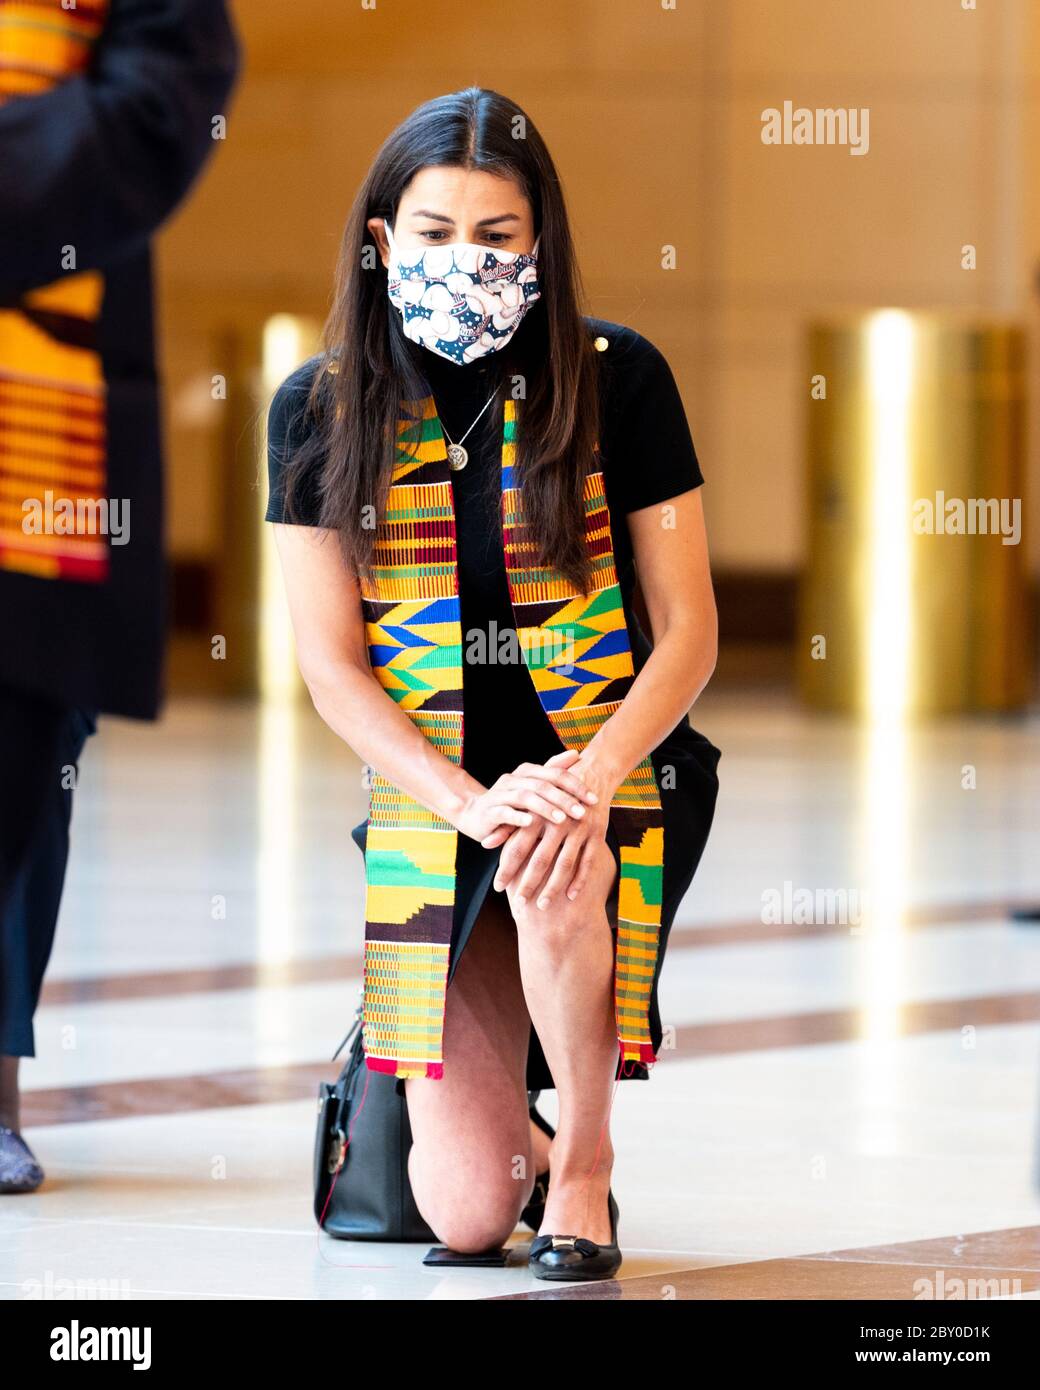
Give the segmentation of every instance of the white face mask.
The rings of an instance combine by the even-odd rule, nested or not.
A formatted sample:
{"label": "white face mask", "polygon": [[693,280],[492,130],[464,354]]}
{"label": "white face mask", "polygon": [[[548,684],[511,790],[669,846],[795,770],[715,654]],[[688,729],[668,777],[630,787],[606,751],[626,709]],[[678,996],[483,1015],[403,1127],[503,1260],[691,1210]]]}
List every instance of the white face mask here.
{"label": "white face mask", "polygon": [[396,245],[389,223],[383,220],[391,252],[388,270],[388,297],[401,313],[406,337],[461,365],[502,349],[509,342],[529,308],[540,296],[537,274],[538,237],[531,253],[510,252],[463,242],[424,246],[401,251]]}

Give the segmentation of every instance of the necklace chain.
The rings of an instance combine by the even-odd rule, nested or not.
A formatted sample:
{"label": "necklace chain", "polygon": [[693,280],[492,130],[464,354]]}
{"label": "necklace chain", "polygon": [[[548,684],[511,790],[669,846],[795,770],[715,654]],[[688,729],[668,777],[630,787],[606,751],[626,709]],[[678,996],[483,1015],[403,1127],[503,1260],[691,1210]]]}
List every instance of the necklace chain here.
{"label": "necklace chain", "polygon": [[442,428],[450,444],[451,443],[463,444],[465,440],[497,395],[497,388],[496,388],[465,433],[458,441],[452,441],[442,421]]}
{"label": "necklace chain", "polygon": [[496,397],[498,391],[496,387],[467,430],[458,441],[453,441],[441,420],[441,428],[448,443],[447,453],[449,466],[453,471],[457,471],[465,467],[468,461],[468,451],[463,447],[464,442]]}

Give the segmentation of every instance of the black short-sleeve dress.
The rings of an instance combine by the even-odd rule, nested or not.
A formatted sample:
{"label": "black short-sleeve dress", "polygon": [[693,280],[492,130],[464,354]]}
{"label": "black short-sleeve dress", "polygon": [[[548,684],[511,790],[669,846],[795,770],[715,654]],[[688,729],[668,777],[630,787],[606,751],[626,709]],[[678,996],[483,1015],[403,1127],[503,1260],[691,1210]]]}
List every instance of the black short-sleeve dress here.
{"label": "black short-sleeve dress", "polygon": [[[494,407],[467,433],[492,391],[493,358],[460,366],[416,345],[409,345],[430,389],[449,440],[460,442],[464,434],[470,461],[453,476],[463,652],[464,710],[494,709],[495,719],[466,718],[464,725],[463,767],[486,786],[525,760],[542,762],[564,748],[544,713],[525,665],[469,659],[468,632],[508,634],[513,627],[500,524],[501,421]],[[676,383],[665,358],[653,344],[632,329],[600,319],[585,319],[591,337],[598,340],[601,377],[600,456],[613,535],[616,566],[637,673],[653,649],[634,612],[635,566],[626,514],[664,502],[702,484],[703,479]],[[714,816],[720,751],[684,718],[650,754],[660,785],[664,828],[663,891],[660,944],[649,1012],[651,1037],[657,1053],[663,1040],[657,989],[671,925],[700,860]],[[269,521],[283,522],[284,470],[307,429],[303,408],[320,359],[312,358],[286,379],[273,398],[268,419]],[[500,852],[460,834],[458,842],[455,907],[448,985],[491,885]],[[554,1083],[536,1033],[532,1026],[527,1069],[528,1090],[552,1088]],[[316,480],[303,477],[295,510],[301,524],[318,524]],[[621,1079],[646,1079],[648,1067],[628,1063]],[[351,832],[361,851],[365,846],[367,820]],[[527,320],[516,333],[511,350],[523,349]],[[619,849],[611,830],[608,837],[620,867]],[[488,648],[477,642],[472,649],[483,656]]]}

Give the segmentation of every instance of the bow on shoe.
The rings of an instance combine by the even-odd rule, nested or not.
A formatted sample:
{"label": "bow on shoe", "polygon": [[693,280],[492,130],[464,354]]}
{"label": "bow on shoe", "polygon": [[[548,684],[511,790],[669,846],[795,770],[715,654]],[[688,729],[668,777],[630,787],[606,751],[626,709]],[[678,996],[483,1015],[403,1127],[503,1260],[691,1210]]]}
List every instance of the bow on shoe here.
{"label": "bow on shoe", "polygon": [[599,1253],[600,1247],[586,1238],[570,1236],[550,1235],[544,1235],[536,1238],[531,1244],[528,1258],[536,1258],[549,1250],[572,1249],[584,1256],[594,1256]]}

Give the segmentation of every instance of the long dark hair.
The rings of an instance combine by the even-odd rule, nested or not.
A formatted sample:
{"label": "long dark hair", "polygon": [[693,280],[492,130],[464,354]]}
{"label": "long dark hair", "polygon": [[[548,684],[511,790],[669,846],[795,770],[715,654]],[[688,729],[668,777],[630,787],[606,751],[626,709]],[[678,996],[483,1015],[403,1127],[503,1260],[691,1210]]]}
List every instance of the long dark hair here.
{"label": "long dark hair", "polygon": [[[474,169],[516,179],[531,204],[539,247],[540,300],[533,305],[516,336],[526,340],[525,359],[538,364],[525,381],[526,397],[519,401],[516,462],[529,538],[537,548],[539,564],[553,568],[587,593],[592,571],[585,541],[584,480],[592,462],[599,427],[596,355],[582,318],[580,277],[559,179],[545,143],[524,111],[495,91],[475,87],[431,100],[415,110],[385,141],[356,197],[345,228],[337,270],[334,302],[324,330],[324,356],[305,407],[314,423],[287,469],[286,514],[292,519],[302,476],[314,467],[320,525],[338,531],[347,564],[360,576],[371,572],[376,530],[364,521],[366,505],[383,515],[402,403],[429,395],[397,311],[388,300],[386,271],[373,247],[367,220],[384,216],[393,227],[401,195],[417,172],[432,165]],[[496,378],[501,388],[507,361]]]}

